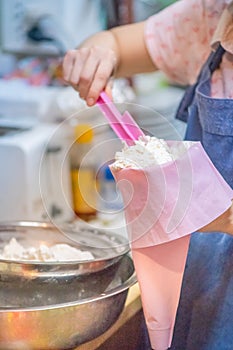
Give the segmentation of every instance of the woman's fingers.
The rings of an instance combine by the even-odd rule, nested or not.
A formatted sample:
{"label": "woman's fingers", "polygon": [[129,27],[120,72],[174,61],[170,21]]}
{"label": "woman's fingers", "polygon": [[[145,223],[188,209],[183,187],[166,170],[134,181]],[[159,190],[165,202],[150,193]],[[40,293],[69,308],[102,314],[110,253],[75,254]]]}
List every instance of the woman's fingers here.
{"label": "woman's fingers", "polygon": [[94,56],[92,52],[89,52],[89,55],[84,65],[80,74],[79,81],[79,87],[78,85],[80,96],[85,99],[86,99],[89,92],[90,88],[93,83],[95,79],[96,72],[98,68],[101,63],[101,59],[99,56],[95,55]]}
{"label": "woman's fingers", "polygon": [[63,75],[64,79],[68,84],[72,85],[74,89],[79,90],[78,87],[79,82],[80,78],[80,75],[82,71],[89,54],[89,50],[85,48],[78,50],[72,50],[68,51],[64,58],[63,63]]}
{"label": "woman's fingers", "polygon": [[76,51],[75,59],[73,61],[73,66],[70,72],[69,80],[68,80],[71,85],[72,83],[72,86],[76,86],[78,89],[78,87],[80,80],[80,76],[82,73],[84,67],[85,67],[87,59],[88,59],[89,55],[89,49],[85,48]]}
{"label": "woman's fingers", "polygon": [[70,79],[73,68],[73,67],[75,60],[77,52],[77,50],[69,50],[66,54],[63,60],[62,69],[63,67],[63,76],[64,80],[68,83],[70,83]]}
{"label": "woman's fingers", "polygon": [[84,98],[89,106],[93,105],[96,101],[100,93],[105,87],[115,68],[116,64],[116,58],[114,52],[111,50],[96,46],[89,48],[81,48],[77,50],[71,50],[67,52],[63,61],[63,75],[64,79],[67,83],[71,85],[80,93],[80,97]]}
{"label": "woman's fingers", "polygon": [[99,65],[95,73],[95,76],[91,85],[90,86],[86,99],[88,105],[90,106],[94,104],[98,98],[100,93],[104,90],[111,76],[113,70],[113,66],[111,62],[106,61],[106,63],[102,62]]}

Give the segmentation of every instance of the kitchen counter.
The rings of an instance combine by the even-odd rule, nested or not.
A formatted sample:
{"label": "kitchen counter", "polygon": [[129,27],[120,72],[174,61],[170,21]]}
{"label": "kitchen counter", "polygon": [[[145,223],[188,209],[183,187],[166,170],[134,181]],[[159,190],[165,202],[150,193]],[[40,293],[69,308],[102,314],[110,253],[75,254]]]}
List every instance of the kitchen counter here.
{"label": "kitchen counter", "polygon": [[138,350],[140,345],[142,333],[142,324],[143,318],[142,307],[139,288],[138,283],[137,283],[129,289],[128,295],[126,301],[125,306],[121,314],[116,322],[104,333],[98,337],[93,340],[79,346],[74,350],[114,350],[118,349],[125,350]]}

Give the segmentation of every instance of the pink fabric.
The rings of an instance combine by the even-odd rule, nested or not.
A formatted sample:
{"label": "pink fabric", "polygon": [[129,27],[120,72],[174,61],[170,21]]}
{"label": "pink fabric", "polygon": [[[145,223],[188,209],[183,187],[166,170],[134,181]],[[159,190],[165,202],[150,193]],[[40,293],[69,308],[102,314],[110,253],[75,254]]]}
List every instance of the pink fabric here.
{"label": "pink fabric", "polygon": [[[161,12],[151,17],[146,21],[145,32],[145,41],[150,55],[156,67],[163,71],[171,81],[185,85],[194,83],[202,65],[211,51],[210,42],[221,14],[229,1],[225,0],[182,0],[175,3]],[[215,71],[212,78],[212,84],[211,91],[212,97],[219,98],[233,98],[233,61],[232,57],[229,59],[224,56],[220,69]]]}

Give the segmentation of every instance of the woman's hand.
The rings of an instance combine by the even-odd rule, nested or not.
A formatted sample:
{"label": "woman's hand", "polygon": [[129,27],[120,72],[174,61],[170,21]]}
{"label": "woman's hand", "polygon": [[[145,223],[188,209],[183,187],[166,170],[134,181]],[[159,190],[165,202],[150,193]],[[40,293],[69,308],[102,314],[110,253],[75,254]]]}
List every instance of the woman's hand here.
{"label": "woman's hand", "polygon": [[233,235],[233,203],[232,206],[226,211],[221,215],[209,224],[201,228],[199,231],[204,232],[214,232],[212,231],[219,232],[223,232]]}
{"label": "woman's hand", "polygon": [[121,26],[95,34],[84,41],[78,49],[68,51],[63,60],[63,74],[64,80],[75,88],[79,93],[81,98],[84,98],[89,106],[94,105],[101,91],[105,89],[111,76],[122,77],[128,77],[138,73],[155,71],[156,69],[147,50],[144,39],[144,22],[140,22],[127,25]]}
{"label": "woman's hand", "polygon": [[79,92],[81,98],[85,99],[88,105],[91,106],[95,103],[101,91],[105,89],[107,84],[115,69],[117,64],[117,58],[114,50],[100,46],[94,46],[88,47],[81,47],[80,49],[68,51],[63,61],[63,76],[65,81],[69,84],[73,86],[73,88]]}

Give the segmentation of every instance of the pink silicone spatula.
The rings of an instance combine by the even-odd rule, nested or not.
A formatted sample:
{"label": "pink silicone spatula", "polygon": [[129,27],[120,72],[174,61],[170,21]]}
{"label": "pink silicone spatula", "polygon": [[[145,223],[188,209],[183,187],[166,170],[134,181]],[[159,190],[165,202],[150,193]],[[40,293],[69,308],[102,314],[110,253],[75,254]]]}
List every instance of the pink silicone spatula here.
{"label": "pink silicone spatula", "polygon": [[122,115],[108,96],[105,92],[101,92],[101,93],[96,103],[108,121],[110,125],[118,137],[123,140],[128,144],[131,144],[131,141],[137,140],[141,136],[145,136],[143,132],[139,127],[129,112],[125,111]]}

